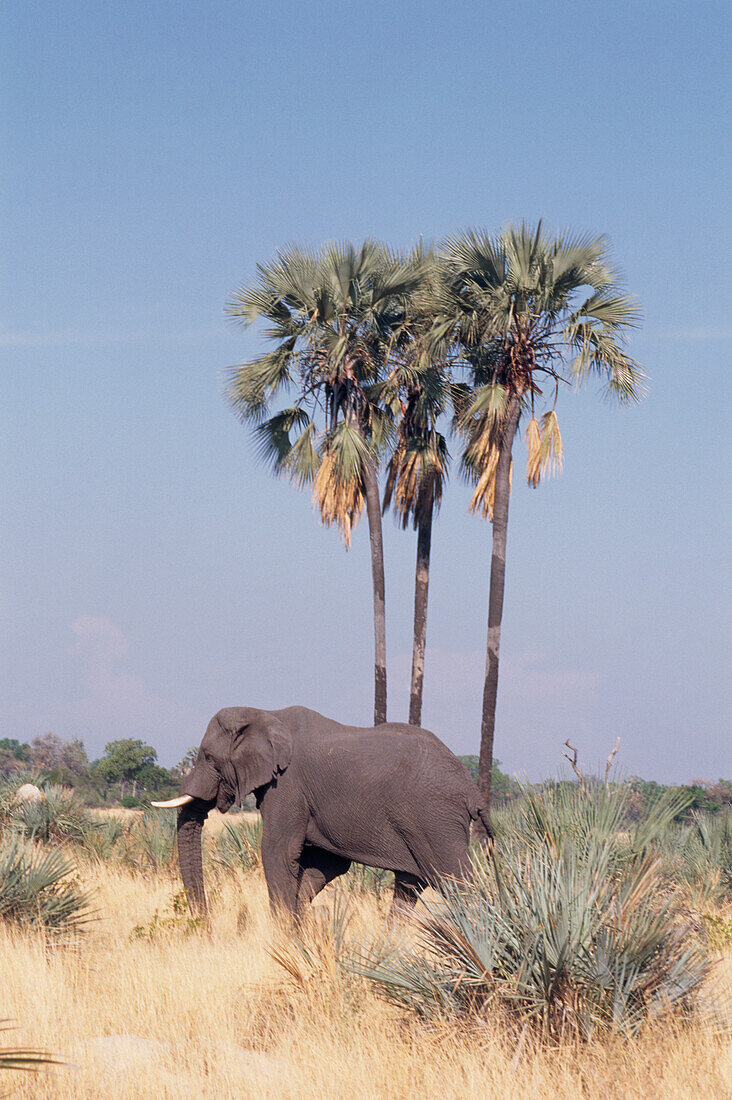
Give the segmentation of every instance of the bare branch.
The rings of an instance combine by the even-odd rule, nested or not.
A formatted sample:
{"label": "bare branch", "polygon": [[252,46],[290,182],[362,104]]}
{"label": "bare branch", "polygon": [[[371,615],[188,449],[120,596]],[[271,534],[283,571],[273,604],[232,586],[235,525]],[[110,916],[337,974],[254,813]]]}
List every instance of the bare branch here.
{"label": "bare branch", "polygon": [[573,770],[579,779],[580,785],[584,788],[586,781],[585,777],[577,765],[578,751],[567,739],[564,743],[572,752],[573,756],[563,752],[562,754],[569,762]]}
{"label": "bare branch", "polygon": [[604,781],[606,788],[608,784],[610,771],[613,760],[618,751],[620,743],[620,737],[618,737],[614,747],[608,757],[606,763]]}

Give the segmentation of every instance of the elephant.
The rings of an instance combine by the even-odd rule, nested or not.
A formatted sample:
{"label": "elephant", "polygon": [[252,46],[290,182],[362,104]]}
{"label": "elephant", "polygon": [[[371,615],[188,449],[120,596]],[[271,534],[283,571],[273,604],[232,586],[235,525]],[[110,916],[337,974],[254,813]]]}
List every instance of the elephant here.
{"label": "elephant", "polygon": [[182,780],[180,797],[153,806],[178,808],[178,852],[182,880],[193,909],[204,916],[207,910],[201,856],[201,830],[208,813],[214,806],[223,813],[253,791],[262,819],[261,857],[272,910],[300,919],[308,902],[332,880],[348,871],[351,861],[394,871],[395,883],[390,918],[413,907],[421,890],[446,875],[462,880],[470,878],[470,822],[477,822],[483,840],[493,841],[488,808],[465,766],[431,731],[394,722],[366,728],[343,725],[302,706],[270,711],[237,707],[221,709],[209,722],[193,770]]}

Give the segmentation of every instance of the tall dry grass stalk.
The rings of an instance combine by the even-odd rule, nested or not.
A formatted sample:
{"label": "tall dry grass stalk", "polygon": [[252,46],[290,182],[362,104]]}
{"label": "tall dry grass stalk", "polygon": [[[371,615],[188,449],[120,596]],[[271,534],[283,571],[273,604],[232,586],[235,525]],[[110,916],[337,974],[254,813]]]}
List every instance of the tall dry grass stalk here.
{"label": "tall dry grass stalk", "polygon": [[[426,1027],[375,996],[365,983],[345,978],[329,954],[328,938],[305,931],[305,953],[270,918],[264,881],[259,871],[240,881],[226,875],[211,883],[212,925],[210,934],[181,935],[174,924],[156,935],[131,940],[133,927],[150,927],[155,912],[166,913],[179,886],[173,875],[141,876],[122,867],[82,866],[83,887],[95,889],[100,918],[74,947],[56,948],[40,934],[0,932],[0,1015],[20,1023],[13,1043],[55,1051],[68,1065],[31,1074],[3,1073],[0,1086],[27,1100],[116,1100],[255,1097],[282,1100],[460,1097],[466,1100],[548,1098],[664,1100],[731,1094],[732,1068],[723,1039],[707,1030],[649,1030],[631,1042],[609,1041],[541,1051],[526,1036],[517,1042],[496,1017],[471,1032],[447,1025]],[[373,932],[384,918],[388,899],[357,893],[351,897],[353,936]],[[334,905],[330,887],[320,907]],[[732,973],[729,957],[723,978],[728,981]]]}

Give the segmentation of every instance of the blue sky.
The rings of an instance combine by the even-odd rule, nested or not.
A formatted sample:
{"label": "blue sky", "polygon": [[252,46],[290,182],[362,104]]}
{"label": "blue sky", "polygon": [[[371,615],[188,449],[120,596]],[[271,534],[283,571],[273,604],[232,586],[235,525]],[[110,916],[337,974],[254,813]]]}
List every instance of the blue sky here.
{"label": "blue sky", "polygon": [[[564,395],[559,412],[565,446],[564,474],[532,491],[516,477],[510,524],[496,752],[508,770],[536,777],[558,771],[565,736],[589,765],[604,759],[619,734],[622,769],[667,781],[732,775],[727,688],[729,654],[728,391],[722,376],[729,357],[729,11],[723,3],[344,3],[56,3],[8,0],[2,49],[5,247],[0,333],[3,367],[2,735],[27,739],[46,731],[83,739],[94,757],[112,737],[143,737],[171,764],[199,739],[209,715],[223,705],[285,706],[300,701],[341,720],[367,724],[372,714],[370,588],[365,520],[347,554],[334,531],[320,528],[308,498],[255,465],[250,440],[222,400],[223,370],[263,347],[257,333],[232,330],[222,311],[230,293],[282,244],[374,235],[402,246],[479,224],[492,229],[521,218],[606,234],[646,317],[630,348],[652,379],[649,397],[631,411],[608,407],[593,390]],[[423,721],[459,752],[478,751],[491,529],[467,514],[468,490],[454,477],[435,534]],[[414,540],[386,521],[390,718],[407,716]]]}

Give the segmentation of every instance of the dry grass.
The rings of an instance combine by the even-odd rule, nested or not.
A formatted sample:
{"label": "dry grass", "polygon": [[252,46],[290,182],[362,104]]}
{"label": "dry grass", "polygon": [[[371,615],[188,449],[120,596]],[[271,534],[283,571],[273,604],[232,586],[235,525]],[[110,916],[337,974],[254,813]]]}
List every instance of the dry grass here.
{"label": "dry grass", "polygon": [[[263,879],[255,873],[241,886],[223,877],[213,893],[212,933],[185,937],[180,930],[158,940],[130,940],[132,927],[148,924],[157,908],[163,914],[179,886],[173,879],[135,877],[121,868],[81,868],[84,886],[95,887],[100,918],[76,948],[51,948],[39,935],[15,935],[0,931],[0,1017],[14,1017],[20,1030],[8,1039],[13,1045],[36,1046],[57,1052],[70,1065],[33,1074],[4,1074],[0,1085],[33,1100],[173,1098],[333,1098],[344,1099],[433,1097],[598,1100],[695,1098],[732,1095],[732,1067],[728,1046],[709,1031],[650,1031],[631,1043],[607,1042],[543,1052],[516,1043],[498,1021],[490,1021],[479,1036],[450,1028],[428,1030],[381,1002],[366,985],[340,980],[334,966],[314,972],[304,966],[298,979],[275,962],[268,951],[278,934],[270,919]],[[356,924],[373,927],[384,916],[373,897],[358,898]],[[732,977],[732,955],[728,955],[718,981]],[[238,921],[244,901],[248,918]]]}
{"label": "dry grass", "polygon": [[[225,823],[232,824],[257,821],[261,818],[257,811],[239,813],[226,816],[220,814],[218,810],[214,809],[209,812],[206,824],[206,832],[209,837],[217,834],[223,830]],[[110,818],[117,818],[127,822],[131,822],[141,819],[144,811],[140,809],[128,809],[121,807],[95,809],[91,811],[92,815],[103,821]]]}

